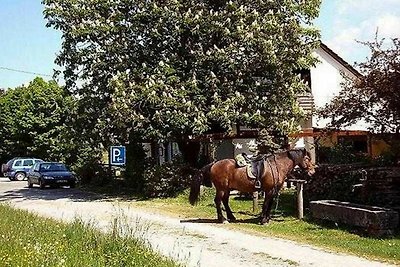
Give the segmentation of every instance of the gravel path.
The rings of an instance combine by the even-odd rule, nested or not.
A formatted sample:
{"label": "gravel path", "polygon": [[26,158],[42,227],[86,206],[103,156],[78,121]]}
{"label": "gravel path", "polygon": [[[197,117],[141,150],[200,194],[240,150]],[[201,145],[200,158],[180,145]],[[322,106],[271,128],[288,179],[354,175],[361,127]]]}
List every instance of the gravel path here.
{"label": "gravel path", "polygon": [[358,257],[334,253],[283,239],[263,237],[243,233],[206,223],[195,223],[129,207],[123,203],[113,200],[104,199],[97,195],[85,193],[76,189],[55,189],[41,190],[37,188],[28,189],[25,182],[12,182],[0,177],[0,201],[11,203],[15,207],[28,210],[44,216],[69,221],[78,217],[87,222],[93,223],[100,229],[107,231],[111,230],[116,217],[124,230],[128,228],[132,229],[137,237],[143,238],[155,249],[165,255],[173,258],[188,266],[204,266],[208,267],[217,266],[345,266],[391,266],[383,263],[371,261]]}

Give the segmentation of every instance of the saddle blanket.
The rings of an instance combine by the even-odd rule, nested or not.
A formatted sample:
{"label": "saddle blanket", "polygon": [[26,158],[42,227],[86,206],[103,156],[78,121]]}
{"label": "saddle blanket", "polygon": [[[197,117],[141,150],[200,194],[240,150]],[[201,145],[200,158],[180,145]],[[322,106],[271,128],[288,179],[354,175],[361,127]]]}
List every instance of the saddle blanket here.
{"label": "saddle blanket", "polygon": [[238,154],[235,158],[237,166],[240,167],[246,167],[246,171],[249,178],[252,179],[256,179],[256,176],[253,174],[252,169],[253,169],[251,163],[247,161],[246,160],[242,154]]}

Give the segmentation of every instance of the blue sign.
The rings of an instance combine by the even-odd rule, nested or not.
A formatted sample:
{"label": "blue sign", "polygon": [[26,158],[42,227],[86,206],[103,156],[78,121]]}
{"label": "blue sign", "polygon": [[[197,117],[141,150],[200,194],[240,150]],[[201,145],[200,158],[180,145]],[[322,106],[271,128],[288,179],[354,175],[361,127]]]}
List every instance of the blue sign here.
{"label": "blue sign", "polygon": [[109,159],[111,165],[125,165],[126,163],[126,150],[125,146],[111,146],[110,149]]}

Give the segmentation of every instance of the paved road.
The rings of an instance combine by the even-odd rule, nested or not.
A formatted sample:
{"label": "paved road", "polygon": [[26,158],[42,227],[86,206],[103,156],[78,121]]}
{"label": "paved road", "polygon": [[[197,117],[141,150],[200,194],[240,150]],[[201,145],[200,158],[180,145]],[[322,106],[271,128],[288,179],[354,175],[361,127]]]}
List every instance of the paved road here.
{"label": "paved road", "polygon": [[289,241],[281,239],[255,236],[227,229],[220,225],[204,223],[193,223],[193,220],[186,221],[140,210],[129,206],[127,202],[121,202],[111,199],[106,199],[99,195],[86,193],[79,190],[66,188],[41,190],[36,187],[28,189],[25,182],[12,182],[4,178],[0,178],[0,202],[6,202],[18,208],[25,209],[42,215],[66,221],[70,221],[77,217],[94,224],[101,230],[110,231],[116,217],[121,229],[125,231],[132,230],[135,236],[145,239],[152,247],[164,255],[171,257],[189,266],[301,266],[391,266],[385,264],[347,255],[334,253]]}

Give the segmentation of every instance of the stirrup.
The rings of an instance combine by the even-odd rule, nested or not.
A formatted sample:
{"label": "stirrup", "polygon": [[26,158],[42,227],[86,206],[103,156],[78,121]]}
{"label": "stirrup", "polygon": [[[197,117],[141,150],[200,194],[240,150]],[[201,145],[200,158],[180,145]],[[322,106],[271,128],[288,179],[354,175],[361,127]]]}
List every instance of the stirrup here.
{"label": "stirrup", "polygon": [[260,189],[261,188],[261,184],[260,180],[256,180],[255,183],[255,187],[256,189]]}

